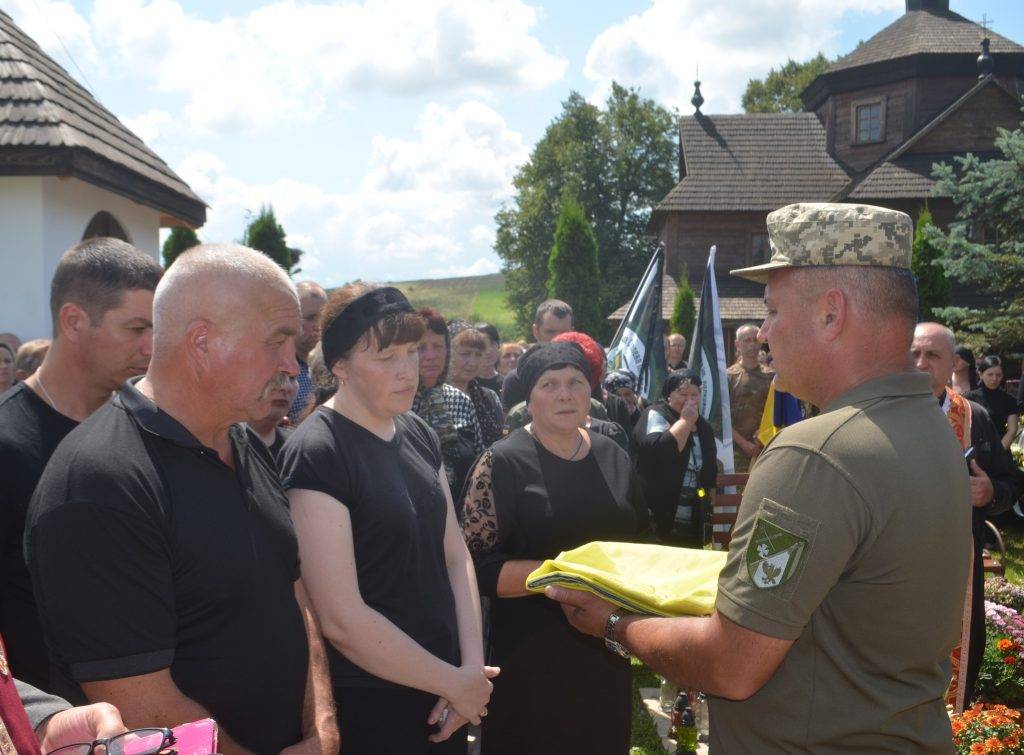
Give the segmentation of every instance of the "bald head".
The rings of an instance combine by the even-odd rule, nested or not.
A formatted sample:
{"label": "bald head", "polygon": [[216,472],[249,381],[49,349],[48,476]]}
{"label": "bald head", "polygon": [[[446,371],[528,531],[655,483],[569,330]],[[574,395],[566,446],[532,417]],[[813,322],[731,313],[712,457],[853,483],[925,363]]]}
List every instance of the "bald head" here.
{"label": "bald head", "polygon": [[243,325],[265,306],[268,297],[286,297],[296,302],[295,287],[283,270],[266,255],[241,245],[225,244],[205,244],[190,249],[179,257],[165,273],[154,294],[154,359],[164,355],[183,338],[190,323],[202,320],[227,330]]}
{"label": "bald head", "polygon": [[266,255],[239,245],[208,244],[195,247],[181,255],[168,269],[157,288],[154,298],[153,354],[147,379],[162,396],[173,392],[201,422],[259,421],[270,412],[275,395],[273,389],[288,375],[296,375],[295,340],[300,328],[299,308],[295,288],[283,270]]}
{"label": "bald head", "polygon": [[918,369],[931,375],[933,393],[937,396],[943,393],[952,376],[956,340],[952,330],[936,322],[919,323],[915,328],[911,351],[912,357]]}

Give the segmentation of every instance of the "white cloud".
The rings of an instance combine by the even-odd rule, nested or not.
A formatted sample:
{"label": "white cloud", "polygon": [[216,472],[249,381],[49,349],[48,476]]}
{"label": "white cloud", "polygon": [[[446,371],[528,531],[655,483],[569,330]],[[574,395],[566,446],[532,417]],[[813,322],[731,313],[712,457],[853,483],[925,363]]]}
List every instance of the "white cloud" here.
{"label": "white cloud", "polygon": [[429,276],[439,278],[473,276],[495,273],[500,271],[500,267],[498,263],[492,259],[486,258],[480,258],[468,265],[460,265],[441,268],[434,268],[429,271]]}
{"label": "white cloud", "polygon": [[587,53],[584,74],[596,83],[593,99],[604,99],[613,79],[624,85],[640,86],[646,95],[691,113],[690,101],[697,64],[706,103],[703,112],[739,112],[742,93],[749,78],[764,76],[771,67],[785,63],[786,59],[804,60],[822,51],[831,56],[844,51],[836,49],[840,20],[848,12],[875,13],[900,10],[904,0],[732,0],[728,3],[709,3],[702,0],[653,0],[650,8],[604,30],[595,39]]}
{"label": "white cloud", "polygon": [[373,140],[373,153],[358,191],[342,193],[286,178],[263,184],[248,184],[234,177],[217,157],[206,153],[193,153],[175,169],[210,206],[207,224],[198,232],[205,241],[237,239],[241,234],[247,212],[269,202],[289,235],[289,243],[305,250],[301,267],[327,285],[336,285],[357,277],[385,280],[399,280],[446,274],[484,274],[499,269],[493,253],[493,216],[501,200],[510,195],[512,176],[529,154],[520,134],[509,129],[500,115],[482,103],[471,100],[453,109],[430,103],[420,115],[416,139],[406,140],[380,135]]}
{"label": "white cloud", "polygon": [[75,9],[73,5],[65,0],[8,0],[2,9],[11,16],[21,29],[64,67],[77,81],[82,78],[69,58],[69,52],[76,62],[85,69],[86,76],[100,65],[100,59],[91,35],[89,24]]}
{"label": "white cloud", "polygon": [[121,119],[124,125],[149,146],[158,141],[165,130],[164,128],[173,121],[171,114],[161,109],[152,109],[133,117],[126,117]]}
{"label": "white cloud", "polygon": [[202,131],[231,132],[283,120],[316,118],[328,102],[365,92],[403,96],[434,92],[492,93],[501,89],[524,90],[541,88],[563,77],[568,61],[546,51],[531,31],[539,20],[539,11],[518,0],[464,3],[457,0],[366,0],[359,2],[299,2],[289,0],[264,5],[246,15],[207,20],[186,12],[176,0],[96,0],[92,11],[93,35],[128,70],[153,80],[159,91],[186,96],[185,112],[191,124]]}

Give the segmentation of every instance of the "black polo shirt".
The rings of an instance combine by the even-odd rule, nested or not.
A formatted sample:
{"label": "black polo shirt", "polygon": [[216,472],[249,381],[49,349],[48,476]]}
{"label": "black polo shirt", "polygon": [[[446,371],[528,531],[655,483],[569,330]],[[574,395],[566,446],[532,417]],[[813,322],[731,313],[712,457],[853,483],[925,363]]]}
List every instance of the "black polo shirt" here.
{"label": "black polo shirt", "polygon": [[0,396],[0,537],[0,629],[14,675],[20,680],[47,691],[51,689],[48,651],[44,642],[31,581],[23,553],[25,519],[30,499],[49,459],[63,438],[77,426],[78,422],[58,412],[22,382]]}
{"label": "black polo shirt", "polygon": [[33,497],[27,518],[25,549],[59,691],[76,697],[78,683],[141,675],[168,668],[181,692],[207,708],[233,738],[253,751],[275,753],[301,739],[301,723],[309,650],[303,620],[294,597],[294,583],[300,576],[297,543],[274,462],[258,436],[239,425],[230,430],[235,470],[128,383],[112,401],[69,434],[54,453]]}

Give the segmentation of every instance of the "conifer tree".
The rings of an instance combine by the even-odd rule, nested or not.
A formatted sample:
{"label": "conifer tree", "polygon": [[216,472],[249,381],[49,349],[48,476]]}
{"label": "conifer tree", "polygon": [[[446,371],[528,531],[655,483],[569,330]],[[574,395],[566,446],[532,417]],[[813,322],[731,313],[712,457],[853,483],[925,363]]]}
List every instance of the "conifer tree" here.
{"label": "conifer tree", "polygon": [[561,210],[556,223],[553,247],[548,260],[549,274],[547,284],[548,296],[566,301],[573,307],[575,330],[587,333],[600,340],[608,326],[601,318],[601,281],[598,263],[598,247],[595,235],[579,202],[572,195],[563,198]]}

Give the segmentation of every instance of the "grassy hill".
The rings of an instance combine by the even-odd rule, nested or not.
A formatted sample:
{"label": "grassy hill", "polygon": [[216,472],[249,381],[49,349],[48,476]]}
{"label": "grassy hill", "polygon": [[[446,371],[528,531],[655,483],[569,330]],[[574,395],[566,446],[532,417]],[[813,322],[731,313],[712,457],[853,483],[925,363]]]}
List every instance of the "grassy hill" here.
{"label": "grassy hill", "polygon": [[522,335],[515,324],[515,318],[506,301],[503,274],[498,273],[490,275],[394,282],[390,284],[400,289],[416,307],[430,306],[438,309],[447,320],[461,318],[473,322],[485,321],[496,326],[505,341]]}

